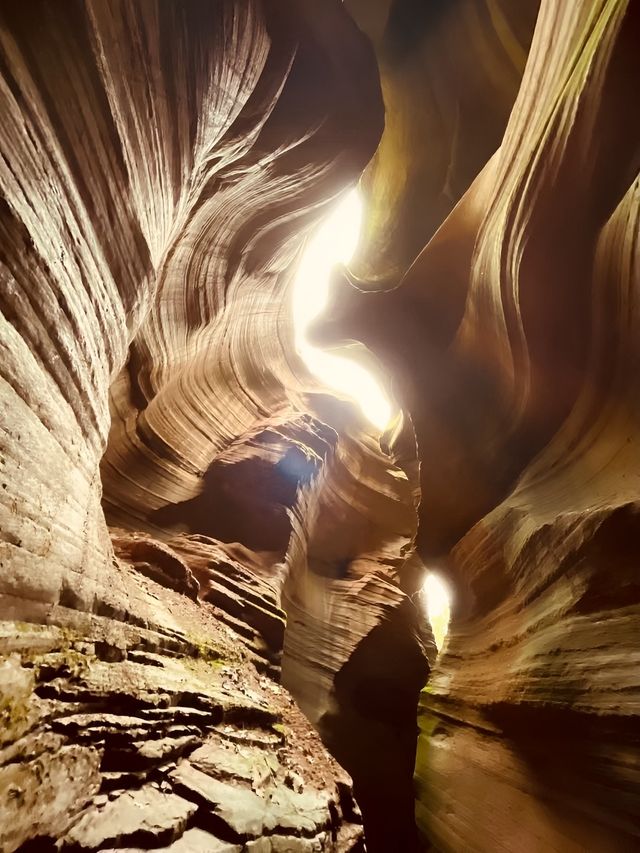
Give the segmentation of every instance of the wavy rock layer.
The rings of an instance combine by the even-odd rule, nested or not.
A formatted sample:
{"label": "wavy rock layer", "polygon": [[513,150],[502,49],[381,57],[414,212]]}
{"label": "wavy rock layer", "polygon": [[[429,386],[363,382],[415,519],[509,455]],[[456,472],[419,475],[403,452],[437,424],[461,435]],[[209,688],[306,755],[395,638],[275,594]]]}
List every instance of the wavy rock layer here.
{"label": "wavy rock layer", "polygon": [[363,174],[362,189],[365,200],[365,224],[358,254],[351,271],[370,288],[396,285],[418,254],[456,204],[499,144],[520,85],[540,0],[471,0],[425,3],[418,0],[368,0],[347,0],[348,7],[376,44],[386,111],[385,130],[375,156]]}
{"label": "wavy rock layer", "polygon": [[630,0],[545,0],[536,2],[377,3],[363,12],[377,45],[388,119],[383,141],[364,181],[369,205],[365,242],[352,272],[378,289],[367,294],[336,280],[324,333],[327,340],[362,340],[384,364],[405,417],[381,447],[351,405],[325,396],[295,354],[290,287],[305,235],[373,155],[383,128],[374,54],[338,2],[87,2],[3,6],[0,15],[0,247],[0,611],[3,617],[1,795],[3,846],[80,849],[358,849],[363,835],[350,787],[274,680],[279,676],[353,776],[371,851],[413,848],[411,775],[415,749],[415,707],[433,649],[415,601],[424,561],[448,573],[457,597],[450,638],[421,701],[417,779],[419,828],[441,851],[628,850],[638,845],[639,587],[633,570],[640,509],[638,379],[639,118],[635,104],[640,6]]}
{"label": "wavy rock layer", "polygon": [[[93,618],[138,624],[137,595],[126,580],[126,569],[172,590],[235,631],[235,640],[257,668],[277,678],[282,657],[286,684],[315,721],[325,712],[336,673],[348,663],[356,647],[387,617],[395,625],[393,643],[407,644],[418,659],[409,668],[414,699],[425,677],[424,652],[401,571],[416,534],[415,442],[405,460],[385,455],[352,405],[327,399],[295,354],[290,302],[292,275],[306,236],[344,187],[355,180],[375,150],[382,128],[382,105],[374,54],[339,3],[241,1],[75,2],[3,5],[0,15],[0,176],[4,198],[0,212],[0,485],[0,611],[4,619],[60,625],[71,611],[87,614],[76,642],[93,643]],[[192,784],[164,775],[158,783],[171,785],[174,821],[158,835],[137,826],[104,844],[169,843],[207,806]],[[99,700],[107,704],[119,678],[138,680],[137,668],[111,660]],[[138,800],[104,806],[127,822],[133,810],[151,811],[159,796],[146,787]],[[87,829],[99,818],[93,811],[64,843],[81,847],[103,843]],[[77,690],[61,683],[65,714],[77,713]],[[335,606],[354,627],[336,636],[330,622]],[[94,752],[82,752],[91,786],[99,783]],[[317,678],[322,687],[316,706],[308,688]],[[63,804],[55,835],[72,816]],[[179,677],[189,684],[189,661],[178,666]],[[289,611],[290,636],[283,638],[284,607]],[[80,744],[79,723],[67,744]],[[98,720],[96,739],[108,735]],[[38,833],[51,815],[44,810]]]}
{"label": "wavy rock layer", "polygon": [[[97,588],[108,594],[110,553],[100,510],[99,463],[111,421],[111,437],[101,470],[109,518],[143,527],[155,510],[196,497],[212,460],[233,443],[244,443],[274,421],[289,421],[304,386],[288,364],[303,373],[293,353],[285,271],[318,207],[363,165],[374,147],[381,117],[372,58],[348,18],[333,3],[321,12],[296,3],[285,16],[282,5],[223,2],[210,9],[197,1],[175,5],[151,4],[143,12],[128,4],[67,4],[62,12],[42,3],[42,26],[33,30],[30,16],[16,6],[3,10],[3,247],[3,383],[6,487],[2,492],[4,548],[15,574],[23,566],[23,595],[54,602],[67,576],[86,588],[87,602]],[[320,64],[332,71],[330,81],[313,82]]]}
{"label": "wavy rock layer", "polygon": [[640,688],[637,648],[640,613],[640,590],[631,568],[640,512],[638,377],[639,120],[628,113],[640,72],[637,47],[640,30],[639,6],[625,1],[571,3],[543,0],[522,83],[500,146],[394,291],[366,294],[345,288],[334,297],[334,328],[324,332],[326,338],[354,337],[365,341],[391,369],[398,398],[412,413],[422,462],[419,548],[424,558],[448,573],[456,592],[456,607],[447,646],[420,701],[421,735],[416,769],[418,825],[439,850],[630,850],[638,846],[640,802],[638,727]]}

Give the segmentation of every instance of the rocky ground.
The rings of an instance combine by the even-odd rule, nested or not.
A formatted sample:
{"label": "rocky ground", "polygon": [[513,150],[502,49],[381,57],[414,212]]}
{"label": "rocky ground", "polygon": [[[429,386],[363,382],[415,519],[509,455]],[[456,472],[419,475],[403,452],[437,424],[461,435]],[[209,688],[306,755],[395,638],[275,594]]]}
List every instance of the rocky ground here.
{"label": "rocky ground", "polygon": [[0,638],[0,847],[1,851],[162,850],[216,853],[279,851],[364,851],[360,813],[353,797],[350,779],[328,755],[315,732],[277,681],[257,671],[251,652],[208,602],[198,603],[121,563],[119,569],[129,589],[138,587],[139,601],[154,601],[162,624],[125,614],[126,621],[59,607],[48,611],[48,624],[3,621]]}

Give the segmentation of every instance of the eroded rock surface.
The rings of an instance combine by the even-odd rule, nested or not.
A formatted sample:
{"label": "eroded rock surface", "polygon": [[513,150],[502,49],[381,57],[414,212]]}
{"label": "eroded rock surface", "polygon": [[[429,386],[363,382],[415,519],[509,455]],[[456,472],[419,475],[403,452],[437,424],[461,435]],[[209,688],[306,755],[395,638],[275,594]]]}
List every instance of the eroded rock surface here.
{"label": "eroded rock surface", "polygon": [[[637,111],[627,115],[639,75],[640,9],[633,1],[563,3],[542,0],[521,84],[499,147],[478,163],[474,181],[394,290],[364,293],[341,281],[318,340],[364,340],[391,369],[395,393],[411,412],[422,462],[419,549],[425,561],[449,577],[456,601],[449,639],[420,702],[421,735],[416,770],[418,823],[437,849],[452,851],[578,850],[619,851],[637,848],[639,841],[640,786],[637,730],[640,690],[637,644],[640,596],[630,573],[630,554],[638,544],[639,481],[638,292],[640,126]],[[500,3],[460,3],[441,8],[442,45],[452,34],[445,19],[459,23],[491,5],[494,25]],[[383,279],[398,254],[392,242],[367,254]],[[437,85],[447,85],[447,69],[433,64]],[[385,191],[381,148],[374,177]],[[511,4],[511,20],[517,20],[520,4]],[[430,146],[424,137],[417,165]]]}
{"label": "eroded rock surface", "polygon": [[[293,643],[302,677],[284,680],[315,719],[326,709],[310,703],[308,687],[322,670],[322,690],[378,620],[408,600],[398,575],[416,534],[416,458],[391,460],[352,404],[330,400],[296,354],[291,305],[292,274],[308,234],[371,158],[383,130],[383,108],[374,51],[339,3],[243,1],[86,2],[3,5],[0,15],[0,179],[2,183],[0,278],[0,613],[4,619],[42,625],[81,612],[81,640],[91,625],[158,624],[168,613],[152,584],[207,604],[213,624],[226,623],[261,671],[277,677],[283,648],[285,598],[305,617],[323,620],[324,651],[303,630]],[[329,602],[340,592],[355,610],[362,577],[373,568],[383,574],[374,612],[348,634],[332,634]],[[90,640],[108,672],[163,672],[152,649],[136,649],[137,662],[108,636]],[[176,744],[163,739],[134,753],[140,765],[172,753]],[[177,641],[176,656],[191,655],[194,648]],[[420,654],[411,618],[405,632]],[[104,516],[114,531],[115,553]]]}
{"label": "eroded rock surface", "polygon": [[[349,3],[375,41],[383,93],[373,50],[337,0],[223,0],[3,3],[0,15],[0,616],[3,620],[0,721],[0,829],[5,850],[106,850],[309,851],[362,849],[363,828],[350,785],[293,704],[287,689],[354,777],[371,851],[410,853],[417,844],[411,809],[416,705],[434,647],[417,595],[426,565],[445,573],[455,591],[449,641],[419,702],[420,741],[416,767],[417,819],[422,836],[442,851],[626,851],[638,847],[639,590],[635,574],[640,500],[638,382],[639,115],[635,105],[640,24],[637,0],[395,2]],[[351,270],[336,273],[318,341],[365,343],[385,367],[391,394],[404,413],[382,437],[309,375],[296,352],[291,307],[292,282],[306,235],[364,167],[365,238]]]}
{"label": "eroded rock surface", "polygon": [[147,849],[240,851],[245,850],[338,851],[364,850],[362,822],[348,776],[327,754],[319,739],[284,688],[257,671],[237,635],[217,619],[213,605],[197,603],[123,567],[131,585],[141,584],[140,595],[160,622],[152,624],[130,612],[126,623],[103,617],[87,617],[63,608],[50,614],[51,625],[3,622],[1,639],[0,690],[4,739],[0,755],[0,848],[8,853],[21,848],[70,850]]}

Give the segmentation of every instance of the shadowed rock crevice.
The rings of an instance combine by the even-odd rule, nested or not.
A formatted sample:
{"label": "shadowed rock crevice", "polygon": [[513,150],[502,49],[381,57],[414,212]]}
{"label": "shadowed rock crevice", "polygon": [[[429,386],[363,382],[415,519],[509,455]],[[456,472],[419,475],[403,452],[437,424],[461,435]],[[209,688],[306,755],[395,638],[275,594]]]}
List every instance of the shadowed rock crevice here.
{"label": "shadowed rock crevice", "polygon": [[417,850],[418,838],[415,830],[413,777],[417,740],[416,710],[419,694],[429,675],[429,668],[419,636],[421,627],[417,622],[425,617],[408,600],[387,619],[377,626],[361,641],[345,664],[335,675],[331,709],[318,720],[318,729],[326,745],[343,766],[348,767],[354,780],[354,792],[362,810],[369,851]]}

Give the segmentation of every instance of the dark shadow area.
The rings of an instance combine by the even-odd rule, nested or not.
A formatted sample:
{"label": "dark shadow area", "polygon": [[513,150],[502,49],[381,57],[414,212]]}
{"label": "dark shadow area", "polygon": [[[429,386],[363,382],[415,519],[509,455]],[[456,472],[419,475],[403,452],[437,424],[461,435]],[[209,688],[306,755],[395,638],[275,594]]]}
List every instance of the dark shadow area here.
{"label": "dark shadow area", "polygon": [[319,722],[319,731],[327,747],[353,778],[355,795],[363,814],[368,853],[413,853],[420,850],[415,824],[413,778],[418,730],[416,720],[419,693],[430,673],[420,634],[419,613],[411,602],[407,601],[363,640],[336,676],[334,692],[335,710],[324,715]]}
{"label": "dark shadow area", "polygon": [[294,506],[298,487],[312,476],[316,467],[297,448],[291,448],[276,463],[255,457],[232,464],[213,464],[205,474],[201,493],[191,500],[169,505],[155,512],[150,520],[163,529],[203,535],[224,542],[237,542],[256,552],[267,551],[284,555],[290,536],[290,520],[286,511]]}

